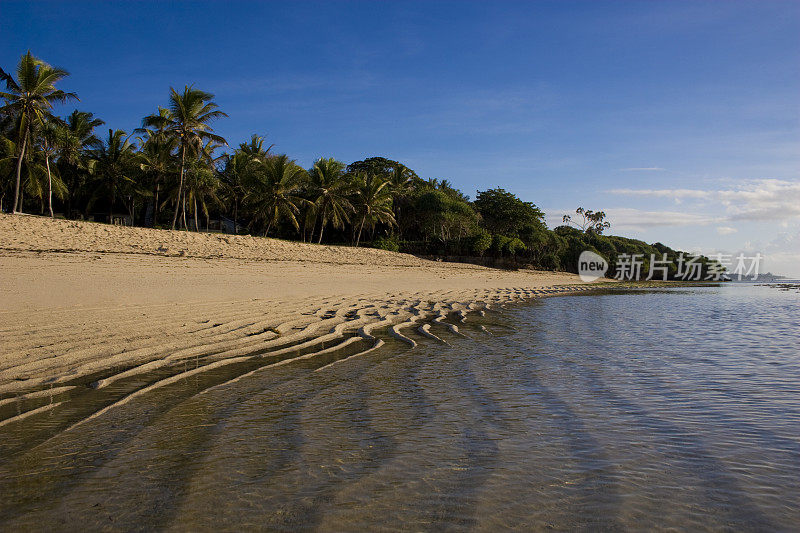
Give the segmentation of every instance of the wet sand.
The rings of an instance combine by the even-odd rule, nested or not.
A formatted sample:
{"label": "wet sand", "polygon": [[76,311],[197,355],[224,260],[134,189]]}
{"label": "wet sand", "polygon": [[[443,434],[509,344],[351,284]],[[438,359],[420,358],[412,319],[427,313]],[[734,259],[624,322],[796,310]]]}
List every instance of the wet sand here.
{"label": "wet sand", "polygon": [[0,215],[0,397],[18,397],[100,375],[94,386],[103,387],[139,372],[147,372],[203,357],[204,364],[225,365],[261,354],[308,348],[347,340],[354,335],[371,342],[371,328],[385,328],[398,339],[414,342],[402,330],[413,327],[424,335],[423,322],[452,313],[461,313],[496,303],[586,288],[576,276],[563,273],[528,271],[512,272],[476,266],[428,261],[409,255],[371,249],[315,245],[260,238],[121,227],[27,216]]}

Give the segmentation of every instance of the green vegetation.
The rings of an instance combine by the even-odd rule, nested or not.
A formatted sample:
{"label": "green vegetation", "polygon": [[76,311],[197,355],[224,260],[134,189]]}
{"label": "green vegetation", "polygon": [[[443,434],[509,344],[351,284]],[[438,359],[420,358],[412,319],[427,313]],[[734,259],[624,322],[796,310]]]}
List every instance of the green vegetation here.
{"label": "green vegetation", "polygon": [[586,249],[602,254],[614,266],[620,254],[643,254],[645,275],[651,254],[674,261],[679,253],[659,243],[652,245],[636,240],[602,234],[609,226],[604,213],[578,208],[578,220],[564,216],[565,225],[548,230],[541,209],[500,188],[478,191],[474,202],[446,180],[423,179],[400,162],[378,156],[346,164],[333,158],[321,158],[306,170],[285,154],[274,154],[258,134],[233,149],[213,130],[212,123],[227,116],[214,101],[214,95],[186,85],[181,91],[171,88],[164,107],[158,107],[132,134],[110,128],[102,137],[95,132],[104,123],[90,113],[76,110],[63,119],[52,114],[52,106],[78,97],[54,87],[69,74],[26,53],[21,59],[15,77],[0,69],[7,90],[0,94],[6,105],[0,108],[0,209],[45,213],[141,226],[180,228],[190,231],[230,231],[314,242],[360,245],[364,243],[387,250],[512,267],[527,265],[543,269],[576,271],[579,254]]}

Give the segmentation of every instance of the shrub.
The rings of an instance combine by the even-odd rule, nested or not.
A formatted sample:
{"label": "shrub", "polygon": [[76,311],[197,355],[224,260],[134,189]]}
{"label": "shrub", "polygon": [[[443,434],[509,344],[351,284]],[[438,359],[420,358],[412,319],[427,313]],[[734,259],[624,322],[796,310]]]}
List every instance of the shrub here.
{"label": "shrub", "polygon": [[517,238],[513,238],[504,244],[504,251],[512,256],[516,256],[520,252],[525,251],[527,248],[525,244],[521,240]]}
{"label": "shrub", "polygon": [[492,237],[489,232],[482,228],[479,228],[476,234],[472,237],[471,250],[472,253],[478,256],[483,256],[486,251],[492,246]]}
{"label": "shrub", "polygon": [[373,246],[375,248],[396,252],[400,251],[400,247],[399,243],[395,237],[380,237],[374,241]]}

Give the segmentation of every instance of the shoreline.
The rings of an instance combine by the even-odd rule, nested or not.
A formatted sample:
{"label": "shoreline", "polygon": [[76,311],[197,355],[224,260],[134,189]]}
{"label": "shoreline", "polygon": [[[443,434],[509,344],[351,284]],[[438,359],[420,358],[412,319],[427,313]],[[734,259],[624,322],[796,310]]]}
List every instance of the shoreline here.
{"label": "shoreline", "polygon": [[[427,330],[431,324],[454,326],[444,320],[449,316],[465,317],[469,311],[550,295],[625,285],[608,279],[586,284],[575,274],[527,270],[509,271],[469,264],[439,262],[382,250],[284,242],[272,239],[121,227],[29,216],[0,215],[0,374],[0,400],[42,391],[45,387],[82,386],[89,375],[102,387],[140,372],[179,365],[190,359],[218,366],[266,356],[276,358],[319,345],[351,341],[355,335],[376,345],[372,331],[380,329],[413,348],[416,337],[438,338]],[[156,235],[158,244],[145,240]],[[224,239],[234,238],[234,246]]]}
{"label": "shoreline", "polygon": [[[94,375],[101,387],[141,372],[182,364],[189,359],[219,366],[252,357],[277,358],[325,344],[344,342],[356,335],[369,342],[376,327],[397,333],[400,340],[427,335],[422,325],[490,305],[593,288],[573,274],[535,271],[504,271],[481,266],[431,261],[404,254],[373,249],[323,246],[235,236],[233,245],[224,241],[227,236],[119,227],[30,216],[0,215],[0,319],[0,399],[35,393],[47,387],[73,386]],[[160,237],[155,243],[145,242],[152,234]]]}
{"label": "shoreline", "polygon": [[[326,355],[332,358],[313,370],[318,372],[381,348],[386,343],[382,338],[392,338],[411,350],[417,346],[417,339],[427,339],[450,345],[443,333],[434,334],[430,330],[432,325],[445,327],[448,335],[466,336],[457,328],[472,314],[484,315],[487,311],[510,304],[529,302],[533,299],[601,290],[609,286],[575,285],[544,288],[477,291],[473,301],[431,301],[423,298],[371,300],[361,297],[356,304],[323,306],[313,312],[294,311],[281,316],[284,320],[275,326],[265,326],[266,322],[250,324],[240,339],[206,344],[207,338],[193,344],[160,341],[157,348],[158,356],[148,350],[151,346],[118,353],[116,357],[79,361],[85,354],[78,350],[54,362],[55,356],[46,360],[46,367],[41,367],[42,360],[10,367],[0,364],[0,428],[46,413],[88,393],[115,399],[57,432],[73,429],[143,395],[193,377],[213,380],[209,374],[226,370],[231,375],[219,382],[210,382],[196,394],[203,394],[236,382],[255,373],[314,358],[320,360]],[[147,383],[116,398],[106,387],[129,388],[131,381]],[[26,369],[37,372],[18,374]],[[162,374],[167,377],[151,378]]]}

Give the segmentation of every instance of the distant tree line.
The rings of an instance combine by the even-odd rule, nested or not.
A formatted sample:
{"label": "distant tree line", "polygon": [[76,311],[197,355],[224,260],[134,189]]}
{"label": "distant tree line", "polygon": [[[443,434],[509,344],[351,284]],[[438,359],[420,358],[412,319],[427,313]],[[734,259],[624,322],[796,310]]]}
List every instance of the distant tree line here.
{"label": "distant tree line", "polygon": [[674,258],[678,253],[663,245],[601,235],[609,225],[603,212],[577,210],[582,220],[576,223],[566,215],[564,221],[579,227],[561,226],[549,231],[540,208],[500,188],[479,191],[473,201],[446,180],[422,179],[403,163],[378,156],[346,164],[333,158],[321,158],[306,170],[285,154],[275,154],[262,136],[254,135],[234,149],[213,130],[212,123],[227,116],[214,101],[214,95],[186,85],[182,90],[171,89],[165,107],[158,107],[136,130],[104,129],[104,122],[89,112],[76,110],[64,118],[53,114],[53,107],[79,98],[56,87],[69,74],[26,53],[22,56],[14,75],[0,69],[5,89],[0,96],[6,102],[0,110],[0,211],[27,212],[152,227],[201,231],[220,230],[320,243],[363,245],[423,255],[512,266],[527,265],[542,269],[576,271],[579,252],[588,248],[601,253],[613,264],[619,254],[667,253]]}

